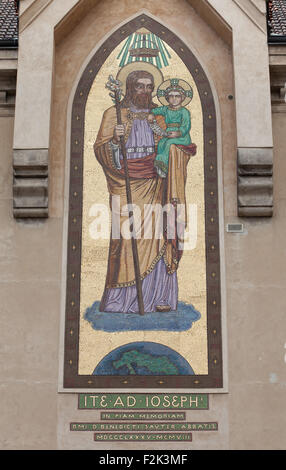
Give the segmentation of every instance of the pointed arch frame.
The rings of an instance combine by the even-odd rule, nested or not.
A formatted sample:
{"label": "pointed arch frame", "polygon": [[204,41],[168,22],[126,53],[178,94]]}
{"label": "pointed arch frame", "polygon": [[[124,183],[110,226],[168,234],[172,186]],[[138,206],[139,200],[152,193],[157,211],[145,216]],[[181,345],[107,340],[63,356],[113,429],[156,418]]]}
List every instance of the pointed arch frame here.
{"label": "pointed arch frame", "polygon": [[[171,31],[154,19],[145,14],[141,14],[120,27],[104,41],[88,63],[78,83],[75,93],[72,106],[70,152],[70,170],[68,229],[66,284],[64,355],[63,376],[63,389],[109,389],[152,388],[164,389],[169,388],[185,388],[197,390],[210,389],[224,389],[223,377],[221,276],[220,257],[219,204],[217,137],[217,120],[215,102],[210,83],[201,64],[186,44]],[[81,249],[82,219],[83,160],[84,152],[84,127],[85,109],[89,93],[96,76],[105,61],[116,46],[143,25],[148,29],[169,44],[182,60],[194,78],[201,100],[203,115],[204,139],[205,212],[207,311],[208,367],[208,375],[180,376],[106,376],[78,375],[80,312]]]}

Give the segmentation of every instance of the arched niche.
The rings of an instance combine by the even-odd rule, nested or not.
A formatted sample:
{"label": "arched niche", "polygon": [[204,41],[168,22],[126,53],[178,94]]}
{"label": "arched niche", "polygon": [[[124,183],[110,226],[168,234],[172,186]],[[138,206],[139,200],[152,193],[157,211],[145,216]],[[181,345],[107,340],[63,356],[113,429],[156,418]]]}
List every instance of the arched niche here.
{"label": "arched niche", "polygon": [[[218,160],[218,142],[220,138],[217,129],[217,111],[213,91],[205,70],[190,49],[170,30],[146,14],[142,14],[123,25],[102,43],[87,65],[78,83],[74,96],[71,115],[70,162],[68,220],[67,265],[66,281],[64,389],[145,388],[184,388],[200,390],[220,390],[224,389],[223,376],[221,276],[220,245],[220,206],[219,180],[220,164]],[[201,104],[203,133],[204,224],[206,308],[205,314],[206,344],[205,352],[207,367],[205,372],[192,375],[149,376],[131,375],[124,381],[121,376],[98,375],[79,373],[80,332],[82,317],[80,309],[81,301],[81,283],[83,216],[84,153],[85,131],[85,115],[89,94],[102,67],[113,51],[122,41],[143,26],[148,29],[172,48],[185,65],[194,80]],[[96,346],[100,349],[100,343]]]}

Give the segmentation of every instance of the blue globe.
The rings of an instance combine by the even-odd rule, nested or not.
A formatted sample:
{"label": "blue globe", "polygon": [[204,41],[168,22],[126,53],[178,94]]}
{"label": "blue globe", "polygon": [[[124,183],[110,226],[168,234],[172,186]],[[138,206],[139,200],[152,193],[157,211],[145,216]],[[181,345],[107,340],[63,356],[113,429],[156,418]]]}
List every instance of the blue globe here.
{"label": "blue globe", "polygon": [[136,375],[162,376],[167,375],[194,375],[194,371],[188,362],[178,353],[172,349],[164,345],[152,342],[133,342],[117,348],[104,357],[94,370],[93,375],[115,375],[119,376]]}

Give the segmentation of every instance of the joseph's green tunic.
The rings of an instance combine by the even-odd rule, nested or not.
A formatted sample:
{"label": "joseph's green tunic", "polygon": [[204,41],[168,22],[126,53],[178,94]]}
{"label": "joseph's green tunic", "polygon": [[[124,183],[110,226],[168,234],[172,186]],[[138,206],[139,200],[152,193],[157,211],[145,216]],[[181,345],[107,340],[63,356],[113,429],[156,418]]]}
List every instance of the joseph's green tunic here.
{"label": "joseph's green tunic", "polygon": [[170,148],[172,144],[187,146],[191,144],[190,132],[191,128],[191,118],[190,113],[187,109],[183,107],[174,110],[167,106],[163,106],[152,109],[152,114],[163,116],[167,125],[166,132],[177,131],[181,132],[181,136],[176,138],[171,138],[165,137],[160,140],[158,144],[157,155],[154,164],[158,170],[159,168],[161,174],[166,176],[168,174],[169,160]]}

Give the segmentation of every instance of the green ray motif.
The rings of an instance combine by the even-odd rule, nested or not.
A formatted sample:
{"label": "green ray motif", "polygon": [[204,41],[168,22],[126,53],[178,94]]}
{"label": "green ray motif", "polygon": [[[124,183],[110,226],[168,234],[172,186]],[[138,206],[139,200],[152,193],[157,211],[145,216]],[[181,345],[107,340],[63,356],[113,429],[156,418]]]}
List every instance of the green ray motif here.
{"label": "green ray motif", "polygon": [[[142,61],[151,63],[161,69],[168,66],[171,56],[163,40],[154,34],[150,32],[141,30],[134,33],[129,36],[126,40],[117,57],[118,60],[120,60],[119,67],[122,67],[129,63],[134,62],[138,62]],[[147,50],[154,51],[154,56],[144,56],[142,51]]]}

